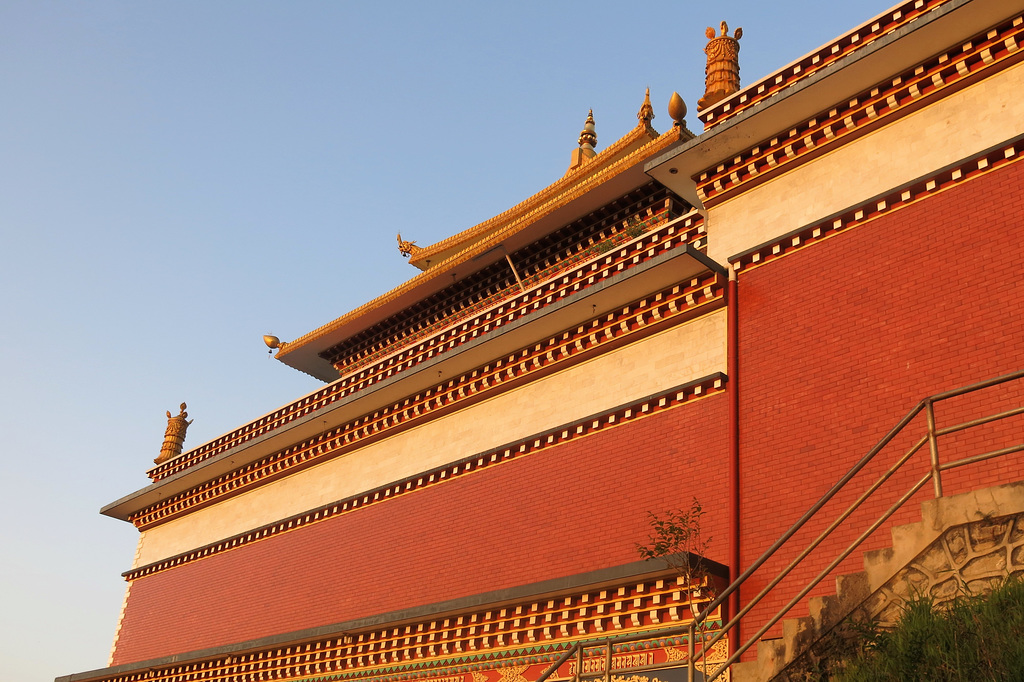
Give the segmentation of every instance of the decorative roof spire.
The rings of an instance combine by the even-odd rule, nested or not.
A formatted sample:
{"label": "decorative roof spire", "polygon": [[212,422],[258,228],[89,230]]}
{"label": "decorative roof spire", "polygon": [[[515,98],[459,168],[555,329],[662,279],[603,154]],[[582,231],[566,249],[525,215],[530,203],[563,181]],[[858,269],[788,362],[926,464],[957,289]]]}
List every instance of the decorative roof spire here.
{"label": "decorative roof spire", "polygon": [[651,127],[651,122],[655,116],[653,108],[650,99],[650,88],[647,87],[643,104],[637,114],[637,117],[641,126],[647,127]]}
{"label": "decorative roof spire", "polygon": [[685,127],[685,117],[687,112],[687,108],[685,102],[677,92],[673,92],[668,105],[668,112],[670,116],[674,121],[674,127]]}
{"label": "decorative roof spire", "polygon": [[706,92],[698,102],[698,110],[702,110],[731,95],[740,89],[738,52],[740,47],[738,42],[742,35],[742,29],[737,27],[733,37],[728,36],[728,24],[723,20],[720,25],[721,35],[716,36],[714,28],[708,27],[705,34],[709,41],[704,50],[707,56],[706,75]]}
{"label": "decorative roof spire", "polygon": [[593,116],[593,110],[590,108],[584,127],[579,136],[578,141],[578,148],[573,150],[570,165],[567,173],[572,171],[578,168],[597,155],[597,153],[594,148],[597,142],[597,137],[595,129],[595,122]]}
{"label": "decorative roof spire", "polygon": [[581,149],[593,153],[597,140],[593,110],[590,109],[583,129],[578,139],[578,143]]}

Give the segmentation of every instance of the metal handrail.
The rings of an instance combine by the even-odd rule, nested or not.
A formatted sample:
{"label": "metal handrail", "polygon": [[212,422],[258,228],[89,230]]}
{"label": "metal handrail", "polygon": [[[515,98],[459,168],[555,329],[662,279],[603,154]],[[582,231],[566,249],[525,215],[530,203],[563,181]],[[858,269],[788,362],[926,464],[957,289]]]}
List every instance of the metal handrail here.
{"label": "metal handrail", "polygon": [[[582,674],[583,649],[607,646],[607,660],[603,674],[606,682],[610,682],[612,645],[616,643],[687,633],[688,682],[693,682],[698,661],[704,661],[705,682],[712,682],[733,664],[762,636],[775,625],[816,586],[826,578],[868,538],[932,480],[936,499],[942,496],[941,472],[1024,450],[1024,444],[1007,447],[945,463],[939,461],[938,441],[940,437],[1024,413],[1024,406],[941,428],[935,426],[934,404],[945,400],[1024,378],[1023,370],[927,397],[916,405],[773,544],[685,626],[656,633],[639,633],[635,635],[586,643],[577,642],[543,673],[536,682],[544,682],[574,654],[579,658],[575,682],[581,682],[583,677],[598,677],[602,674]],[[929,472],[917,481],[894,503],[776,613],[752,636],[735,650],[728,659],[713,671],[707,673],[706,653],[733,629],[747,613],[759,603],[873,494],[927,444],[929,448]],[[800,530],[923,411],[927,420],[927,431],[843,512],[754,597],[712,636],[706,636],[706,620],[790,539]],[[695,652],[697,629],[701,628],[701,652]]]}
{"label": "metal handrail", "polygon": [[[1007,447],[943,464],[939,461],[938,437],[1024,413],[1024,406],[939,429],[935,423],[934,405],[938,402],[1024,378],[1024,371],[1019,371],[931,396],[922,400],[766,551],[714,600],[691,621],[688,627],[688,681],[693,682],[696,661],[706,659],[706,652],[733,629],[744,615],[755,606],[876,491],[899,470],[927,443],[929,447],[930,471],[918,481],[851,543],[823,570],[751,637],[736,649],[728,659],[706,677],[707,682],[711,682],[734,663],[762,636],[779,621],[816,586],[829,575],[855,550],[931,480],[936,498],[942,496],[941,472],[1024,450],[1024,444]],[[694,641],[697,628],[765,563],[823,507],[923,411],[927,416],[927,432],[874,483],[864,492],[748,603],[723,626],[716,635],[706,642],[699,653],[694,651]]]}
{"label": "metal handrail", "polygon": [[[577,682],[585,678],[605,677],[605,682],[610,682],[612,667],[612,649],[615,645],[656,638],[661,639],[686,634],[691,630],[689,625],[682,626],[621,636],[611,637],[584,642],[577,641],[543,672],[536,682],[545,682],[564,664],[575,655],[577,659],[576,674],[571,678]],[[604,670],[600,672],[588,673],[583,673],[583,661],[584,649],[606,648]],[[677,664],[674,660],[658,664],[621,668],[619,672],[627,671],[632,672],[659,669],[673,666]]]}

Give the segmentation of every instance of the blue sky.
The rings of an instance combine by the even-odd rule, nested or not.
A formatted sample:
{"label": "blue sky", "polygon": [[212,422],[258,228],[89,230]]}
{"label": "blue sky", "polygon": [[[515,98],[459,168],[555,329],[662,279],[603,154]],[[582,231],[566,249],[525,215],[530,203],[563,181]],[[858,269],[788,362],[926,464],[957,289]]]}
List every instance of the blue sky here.
{"label": "blue sky", "polygon": [[700,130],[693,112],[703,90],[704,28],[725,20],[744,29],[740,60],[744,83],[767,74],[889,7],[875,0],[823,4],[812,0],[685,2],[375,2],[64,2],[0,0],[0,453],[0,680],[41,680],[105,666],[138,534],[130,525],[98,515],[99,507],[145,485],[165,429],[165,413],[186,400],[194,420],[185,447],[195,446],[318,387],[319,383],[268,358],[262,334],[294,339],[416,274],[396,250],[395,233],[427,245],[497,214],[563,175],[589,107],[595,109],[599,150],[633,128],[645,88],[650,85],[657,130],[668,128],[667,99],[677,89],[690,107],[689,126]]}

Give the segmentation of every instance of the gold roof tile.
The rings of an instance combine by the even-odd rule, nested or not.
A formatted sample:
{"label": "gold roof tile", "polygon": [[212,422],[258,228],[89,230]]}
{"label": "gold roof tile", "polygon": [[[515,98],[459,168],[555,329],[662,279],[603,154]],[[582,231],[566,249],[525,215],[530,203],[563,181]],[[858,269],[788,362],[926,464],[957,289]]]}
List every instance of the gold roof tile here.
{"label": "gold roof tile", "polygon": [[[452,268],[472,260],[506,238],[586,193],[595,187],[681,139],[693,135],[676,126],[661,135],[648,126],[638,125],[622,138],[604,150],[588,164],[564,177],[512,208],[476,226],[416,252],[417,257],[457,249],[438,263],[393,289],[332,321],[313,330],[290,342],[282,342],[275,358],[279,359],[300,348],[307,346],[374,310],[391,302],[421,285],[446,273]],[[641,144],[638,148],[628,152],[630,146]]]}
{"label": "gold roof tile", "polygon": [[[658,137],[657,132],[648,126],[638,125],[617,141],[597,154],[590,162],[573,170],[544,189],[509,209],[475,226],[421,249],[410,262],[421,263],[440,253],[447,251],[473,239],[479,239],[503,225],[518,219],[546,202],[555,198],[576,184],[582,182],[618,160],[629,147],[647,138],[654,139]],[[437,267],[440,263],[430,266]]]}

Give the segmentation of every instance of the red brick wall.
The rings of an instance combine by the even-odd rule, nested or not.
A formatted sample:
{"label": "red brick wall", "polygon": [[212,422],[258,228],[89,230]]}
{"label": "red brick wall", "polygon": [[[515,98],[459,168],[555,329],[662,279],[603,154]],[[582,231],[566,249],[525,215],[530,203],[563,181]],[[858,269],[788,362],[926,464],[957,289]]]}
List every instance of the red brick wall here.
{"label": "red brick wall", "polygon": [[727,561],[727,520],[724,511],[725,459],[727,451],[727,396],[721,394],[503,464],[491,467],[339,517],[137,580],[132,586],[113,662],[120,664],[267,636],[638,561],[634,543],[647,538],[646,512],[686,506],[695,494],[708,510],[705,533],[713,538],[711,558]]}
{"label": "red brick wall", "polygon": [[[1024,164],[1019,162],[739,276],[742,511],[742,564],[749,565],[923,397],[1024,368]],[[1018,418],[1012,426],[990,427],[939,444],[944,459],[1023,442],[1024,423]],[[945,494],[1024,478],[1024,459],[1013,457],[946,476]],[[1011,404],[1022,405],[1020,384],[936,407],[940,425]],[[896,499],[891,492],[927,472],[927,450],[912,475],[901,474],[866,506],[875,516]],[[749,600],[777,571],[762,571],[742,593]],[[918,503],[913,500],[896,519],[903,523],[920,519]],[[760,608],[744,624],[746,634],[752,634],[766,613]],[[856,552],[840,572],[861,570],[861,552]],[[887,530],[870,541],[868,548],[891,544]],[[885,467],[906,450],[887,449]],[[768,601],[778,609],[795,591],[792,587],[785,599],[780,595]],[[834,581],[828,579],[816,593],[835,591]],[[815,573],[828,562],[818,557],[811,565]],[[919,418],[913,436],[921,436],[924,421]],[[805,579],[813,575],[809,568],[798,572]]]}
{"label": "red brick wall", "polygon": [[[719,395],[657,415],[277,537],[137,580],[132,587],[113,663],[118,664],[276,634],[635,561],[633,543],[646,536],[645,512],[686,505],[694,494],[705,504],[713,558],[726,563],[728,547],[726,505],[727,397]],[[1024,368],[1024,245],[1024,164],[1015,164],[739,275],[743,565],[747,566],[923,396]],[[1015,457],[946,476],[947,494],[1024,477],[1024,458]],[[1024,426],[1018,418],[1013,439],[1004,427],[988,427],[941,445],[944,458],[1021,441]],[[940,423],[1020,402],[1020,386],[938,406]],[[923,473],[920,467],[898,476],[865,507],[875,515],[891,503],[894,492]],[[747,600],[775,573],[764,569],[743,590]],[[827,561],[818,554],[796,577],[809,578]],[[875,475],[904,450],[897,447],[866,472]],[[750,635],[766,612],[759,608],[743,624]],[[919,517],[913,502],[896,519],[904,523]],[[842,568],[848,573],[860,569],[859,551]],[[785,589],[767,603],[777,608],[788,599]],[[885,533],[869,541],[867,548],[889,544]],[[825,524],[821,521],[797,538],[806,540]],[[794,548],[766,568],[776,568],[796,552]],[[829,580],[816,593],[835,589]]]}

